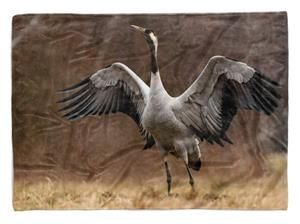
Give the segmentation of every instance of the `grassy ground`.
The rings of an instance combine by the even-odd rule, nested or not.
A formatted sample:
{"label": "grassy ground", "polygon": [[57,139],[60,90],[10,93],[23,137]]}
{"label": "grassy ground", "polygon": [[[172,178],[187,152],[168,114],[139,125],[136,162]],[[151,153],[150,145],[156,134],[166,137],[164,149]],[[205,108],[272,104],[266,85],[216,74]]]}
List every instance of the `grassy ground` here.
{"label": "grassy ground", "polygon": [[107,209],[111,208],[119,209],[126,208],[130,209],[147,208],[202,208],[243,209],[287,209],[287,183],[286,179],[287,173],[286,166],[287,164],[286,155],[282,154],[277,154],[268,157],[267,165],[268,171],[262,176],[232,183],[224,182],[216,182],[207,177],[197,180],[197,184],[193,192],[186,182],[174,183],[173,193],[170,197],[166,195],[166,187],[160,183],[154,186],[129,186],[112,190],[103,186],[99,186],[99,183],[91,182],[70,181],[66,182],[60,181],[53,181],[46,177],[44,181],[29,183],[23,180],[15,181],[14,192],[14,199],[13,203],[16,210],[38,209],[98,209],[102,208]]}

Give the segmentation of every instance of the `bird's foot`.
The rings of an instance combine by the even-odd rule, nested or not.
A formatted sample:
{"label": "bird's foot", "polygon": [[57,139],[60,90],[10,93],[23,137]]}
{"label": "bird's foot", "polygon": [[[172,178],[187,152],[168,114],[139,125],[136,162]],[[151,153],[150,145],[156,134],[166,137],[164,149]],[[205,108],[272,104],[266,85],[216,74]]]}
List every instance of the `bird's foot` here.
{"label": "bird's foot", "polygon": [[195,189],[194,182],[193,180],[189,180],[191,181],[189,182],[191,186],[191,189],[194,193]]}
{"label": "bird's foot", "polygon": [[180,195],[177,193],[168,193],[166,197],[168,198],[172,198],[177,197]]}
{"label": "bird's foot", "polygon": [[171,184],[172,183],[168,182],[167,195],[170,196],[171,194]]}
{"label": "bird's foot", "polygon": [[170,175],[168,175],[167,180],[167,190],[169,196],[171,192],[171,186],[172,180]]}

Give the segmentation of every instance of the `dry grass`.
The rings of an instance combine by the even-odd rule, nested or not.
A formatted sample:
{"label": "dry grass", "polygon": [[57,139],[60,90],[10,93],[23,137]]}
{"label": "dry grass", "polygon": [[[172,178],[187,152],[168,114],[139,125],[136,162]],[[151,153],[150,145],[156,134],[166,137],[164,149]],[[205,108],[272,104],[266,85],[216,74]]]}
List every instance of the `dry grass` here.
{"label": "dry grass", "polygon": [[173,193],[170,197],[166,196],[166,188],[160,183],[153,186],[129,186],[118,189],[110,189],[93,182],[73,182],[53,181],[48,178],[43,181],[32,183],[20,180],[15,182],[14,191],[14,207],[16,210],[39,209],[120,209],[125,208],[129,209],[150,208],[207,208],[238,209],[287,209],[287,191],[286,170],[287,164],[286,155],[276,154],[269,157],[267,164],[268,170],[264,176],[236,182],[232,183],[216,182],[208,178],[202,178],[198,180],[194,193],[185,182],[179,183],[174,183]]}

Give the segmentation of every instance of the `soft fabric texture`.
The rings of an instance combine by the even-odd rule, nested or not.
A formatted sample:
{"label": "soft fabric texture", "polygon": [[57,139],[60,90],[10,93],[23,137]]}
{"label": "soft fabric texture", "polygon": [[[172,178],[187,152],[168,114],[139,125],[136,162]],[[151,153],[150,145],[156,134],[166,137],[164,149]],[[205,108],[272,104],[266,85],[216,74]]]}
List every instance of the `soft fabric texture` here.
{"label": "soft fabric texture", "polygon": [[[287,14],[283,12],[269,13],[190,14],[116,15],[78,15],[64,14],[18,15],[13,18],[12,37],[12,105],[14,172],[14,208],[18,210],[41,209],[99,209],[104,208],[119,209],[159,208],[272,209],[287,209],[287,133],[288,103],[288,47]],[[179,96],[195,81],[212,56],[221,55],[247,64],[279,84],[278,92],[281,96],[278,106],[270,117],[261,112],[240,109],[234,117],[226,133],[233,144],[225,142],[223,147],[218,144],[200,140],[202,166],[199,172],[191,171],[195,181],[195,192],[190,188],[184,163],[170,155],[170,168],[173,178],[172,195],[167,196],[164,163],[156,145],[144,151],[145,141],[139,132],[139,128],[131,118],[122,113],[98,116],[92,116],[73,121],[63,118],[58,102],[62,96],[59,91],[77,83],[112,63],[120,62],[126,65],[149,85],[150,77],[150,51],[142,35],[132,29],[131,24],[148,28],[154,31],[158,38],[158,64],[163,85],[171,96]]]}

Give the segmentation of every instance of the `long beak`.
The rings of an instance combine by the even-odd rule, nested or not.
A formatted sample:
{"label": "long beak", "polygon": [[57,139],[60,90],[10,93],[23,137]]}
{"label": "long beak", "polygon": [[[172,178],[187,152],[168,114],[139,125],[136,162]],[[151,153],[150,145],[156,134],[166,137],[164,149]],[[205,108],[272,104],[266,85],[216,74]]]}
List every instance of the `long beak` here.
{"label": "long beak", "polygon": [[143,33],[144,33],[146,29],[135,25],[132,25],[130,26],[137,30]]}

